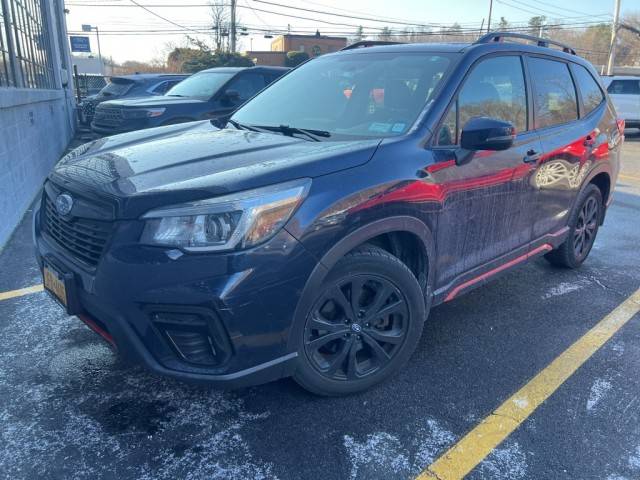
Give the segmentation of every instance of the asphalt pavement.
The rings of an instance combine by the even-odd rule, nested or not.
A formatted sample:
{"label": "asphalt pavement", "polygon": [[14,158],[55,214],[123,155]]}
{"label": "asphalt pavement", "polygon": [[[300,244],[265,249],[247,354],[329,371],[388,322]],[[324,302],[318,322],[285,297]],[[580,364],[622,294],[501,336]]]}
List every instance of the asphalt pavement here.
{"label": "asphalt pavement", "polygon": [[[121,363],[101,339],[75,318],[69,317],[42,291],[5,294],[41,283],[31,241],[29,212],[0,257],[0,477],[15,479],[395,479],[414,478],[640,287],[640,133],[628,130],[622,172],[611,209],[587,263],[576,271],[556,269],[541,258],[431,312],[419,347],[404,371],[376,389],[346,398],[318,398],[307,393],[290,380],[229,392],[168,380]],[[635,315],[469,473],[469,479],[586,479],[631,480],[640,476],[640,315]]]}

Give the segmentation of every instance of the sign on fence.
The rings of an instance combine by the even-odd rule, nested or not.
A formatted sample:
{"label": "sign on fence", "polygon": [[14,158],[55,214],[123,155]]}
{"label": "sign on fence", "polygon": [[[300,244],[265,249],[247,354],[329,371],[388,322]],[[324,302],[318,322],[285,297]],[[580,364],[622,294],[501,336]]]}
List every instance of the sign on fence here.
{"label": "sign on fence", "polygon": [[70,36],[71,50],[73,52],[84,52],[89,53],[91,52],[90,43],[90,38],[87,36]]}

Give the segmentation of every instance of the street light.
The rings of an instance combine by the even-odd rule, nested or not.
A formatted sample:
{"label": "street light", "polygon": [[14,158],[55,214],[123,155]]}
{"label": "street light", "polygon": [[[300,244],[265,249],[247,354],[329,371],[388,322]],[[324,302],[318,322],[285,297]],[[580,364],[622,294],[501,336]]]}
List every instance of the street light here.
{"label": "street light", "polygon": [[97,26],[93,26],[89,24],[82,24],[82,31],[85,32],[90,32],[95,31],[97,36],[98,51],[101,73],[104,77],[104,65],[101,53],[100,39],[99,34],[99,30]]}

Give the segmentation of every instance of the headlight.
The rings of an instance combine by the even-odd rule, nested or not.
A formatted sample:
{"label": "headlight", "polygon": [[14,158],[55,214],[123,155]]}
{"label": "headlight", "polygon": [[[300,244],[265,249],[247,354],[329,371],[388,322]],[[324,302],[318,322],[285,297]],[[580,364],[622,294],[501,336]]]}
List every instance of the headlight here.
{"label": "headlight", "polygon": [[147,221],[140,242],[144,244],[180,248],[187,251],[220,251],[253,247],[270,239],[283,227],[306,196],[311,184],[311,179],[298,180],[215,198],[150,211],[141,217]]}
{"label": "headlight", "polygon": [[151,118],[158,117],[164,114],[166,108],[148,108],[144,109],[126,109],[123,111],[126,118]]}

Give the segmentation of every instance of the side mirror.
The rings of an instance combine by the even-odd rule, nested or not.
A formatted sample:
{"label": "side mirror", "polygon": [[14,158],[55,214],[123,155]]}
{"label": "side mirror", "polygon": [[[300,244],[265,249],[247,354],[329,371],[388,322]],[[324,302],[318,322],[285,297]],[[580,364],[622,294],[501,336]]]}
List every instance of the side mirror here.
{"label": "side mirror", "polygon": [[506,150],[512,147],[516,134],[515,128],[511,123],[487,117],[477,117],[469,120],[463,127],[461,134],[461,149],[472,151],[483,150],[490,150],[497,151]]}
{"label": "side mirror", "polygon": [[240,98],[240,94],[237,90],[231,89],[229,89],[224,92],[223,97],[222,97],[225,102],[233,104],[239,102]]}

